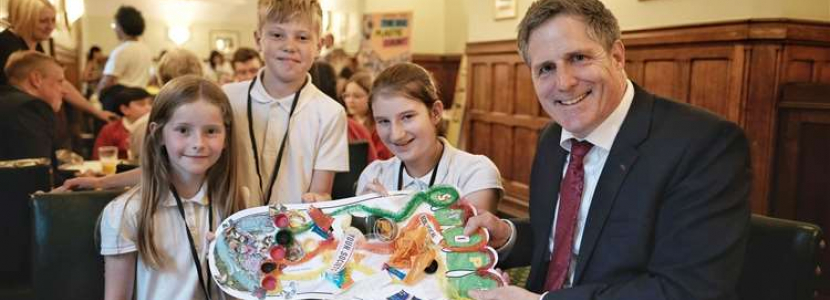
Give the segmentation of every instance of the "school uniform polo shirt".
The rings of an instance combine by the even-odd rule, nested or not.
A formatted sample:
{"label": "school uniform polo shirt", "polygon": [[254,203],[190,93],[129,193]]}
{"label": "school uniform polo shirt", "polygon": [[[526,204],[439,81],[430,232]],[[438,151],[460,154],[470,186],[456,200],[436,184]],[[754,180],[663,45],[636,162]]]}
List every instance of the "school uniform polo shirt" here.
{"label": "school uniform polo shirt", "polygon": [[[437,172],[434,185],[442,184],[456,186],[461,196],[487,189],[496,189],[501,193],[503,189],[499,172],[494,163],[487,156],[471,154],[456,148],[443,138],[439,138],[444,145],[444,149],[439,166],[421,177],[412,177],[404,170],[402,174],[402,190],[408,190],[421,191],[427,189],[433,172]],[[390,191],[398,190],[398,180],[402,161],[396,156],[386,160],[377,160],[372,163],[362,172],[357,185],[357,193],[366,193],[365,186],[377,178],[384,187]]]}
{"label": "school uniform polo shirt", "polygon": [[[136,299],[174,299],[187,300],[204,298],[204,293],[199,285],[198,275],[192,258],[185,225],[172,194],[169,194],[161,201],[153,223],[157,248],[168,259],[162,269],[153,269],[142,260],[141,255],[137,255],[138,260],[136,266]],[[138,216],[141,203],[141,194],[139,188],[133,188],[108,204],[103,211],[100,228],[101,240],[100,254],[104,256],[124,254],[137,252]],[[204,272],[209,272],[206,260],[209,245],[205,234],[209,229],[207,184],[203,184],[199,191],[191,198],[181,198],[189,228],[191,228],[195,245]],[[214,231],[222,218],[216,214],[216,209],[214,205]],[[212,293],[218,294],[213,283]],[[210,276],[204,277],[211,282]]]}
{"label": "school uniform polo shirt", "polygon": [[[341,105],[323,93],[311,83],[310,75],[308,75],[308,82],[300,92],[299,101],[293,114],[282,161],[269,203],[302,203],[301,196],[309,191],[313,170],[344,172],[349,170],[347,128],[347,121],[345,111]],[[266,193],[282,140],[285,135],[290,110],[295,94],[279,99],[272,98],[266,91],[261,80],[263,71],[261,70],[250,94],[252,110],[252,122],[259,160],[259,166],[262,182],[260,187],[253,151],[253,144],[250,137],[247,110],[248,92],[250,81],[227,84],[223,88],[230,100],[233,110],[235,124],[234,139],[238,150],[236,164],[241,183],[250,190],[249,206],[263,206],[261,197]]]}

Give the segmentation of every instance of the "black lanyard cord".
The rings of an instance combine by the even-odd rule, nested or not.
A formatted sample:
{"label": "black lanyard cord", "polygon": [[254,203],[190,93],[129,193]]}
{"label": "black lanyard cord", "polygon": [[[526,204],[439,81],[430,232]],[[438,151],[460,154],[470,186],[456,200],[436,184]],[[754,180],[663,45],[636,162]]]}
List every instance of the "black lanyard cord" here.
{"label": "black lanyard cord", "polygon": [[[202,289],[206,297],[206,299],[211,300],[211,298],[208,287],[207,282],[204,277],[205,276],[202,272],[202,266],[196,250],[194,240],[186,220],[185,213],[182,202],[174,186],[171,184],[170,189],[176,201],[178,209],[184,223],[188,239],[193,261],[197,271],[199,281]],[[209,231],[212,231],[213,219],[212,201],[208,201],[209,219]]]}
{"label": "black lanyard cord", "polygon": [[[262,197],[261,201],[262,205],[267,205],[270,200],[275,182],[279,171],[286,143],[288,139],[288,134],[290,129],[291,119],[298,103],[300,94],[302,90],[308,82],[307,78],[301,87],[295,94],[289,113],[285,131],[278,153],[274,167],[270,177],[267,193]],[[263,191],[263,183],[259,161],[258,148],[254,132],[252,112],[252,101],[251,92],[256,82],[258,77],[255,77],[251,82],[248,89],[247,100],[247,113],[249,133],[249,137],[252,145],[252,149],[255,162],[256,170],[259,182],[260,191]]]}
{"label": "black lanyard cord", "polygon": [[[438,170],[446,145],[442,145],[441,152],[435,165],[432,172],[428,187],[432,187],[435,183],[436,177]],[[402,159],[399,170],[398,179],[397,190],[402,190],[403,184],[403,173],[405,170],[405,165]]]}

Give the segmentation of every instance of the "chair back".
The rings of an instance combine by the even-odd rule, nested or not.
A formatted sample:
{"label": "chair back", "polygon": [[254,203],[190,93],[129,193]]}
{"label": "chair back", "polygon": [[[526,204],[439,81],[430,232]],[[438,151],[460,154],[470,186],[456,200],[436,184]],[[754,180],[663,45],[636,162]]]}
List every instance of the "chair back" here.
{"label": "chair back", "polygon": [[118,190],[90,191],[59,193],[37,194],[32,196],[33,226],[34,239],[33,246],[33,287],[35,291],[36,299],[104,299],[104,264],[96,242],[98,218],[104,207],[113,199],[124,192],[123,188]]}
{"label": "chair back", "polygon": [[335,175],[332,191],[332,199],[338,199],[351,197],[355,196],[356,184],[361,173],[368,163],[368,157],[369,145],[367,141],[349,143],[349,172],[342,172]]}
{"label": "chair back", "polygon": [[14,294],[21,295],[31,288],[31,274],[30,270],[31,256],[31,234],[30,209],[28,201],[29,195],[39,190],[48,191],[52,185],[51,167],[49,159],[21,159],[17,160],[0,161],[0,203],[2,207],[0,211],[0,239],[8,246],[0,248],[0,299],[21,298],[26,297],[10,296]]}
{"label": "chair back", "polygon": [[752,214],[751,219],[751,232],[747,246],[744,264],[738,286],[738,293],[741,300],[813,300],[817,279],[816,271],[821,230],[818,226],[808,223],[762,216]]}

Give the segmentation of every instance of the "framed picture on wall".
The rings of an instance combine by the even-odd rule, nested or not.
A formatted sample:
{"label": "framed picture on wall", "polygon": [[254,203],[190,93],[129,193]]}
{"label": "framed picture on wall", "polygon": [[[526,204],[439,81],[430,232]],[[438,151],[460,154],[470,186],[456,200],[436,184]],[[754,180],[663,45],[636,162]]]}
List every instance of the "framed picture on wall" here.
{"label": "framed picture on wall", "polygon": [[210,48],[218,51],[225,54],[230,54],[234,52],[239,46],[239,32],[231,30],[210,30],[209,36]]}
{"label": "framed picture on wall", "polygon": [[508,19],[515,18],[517,13],[517,0],[494,0],[494,18],[497,20],[504,19]]}

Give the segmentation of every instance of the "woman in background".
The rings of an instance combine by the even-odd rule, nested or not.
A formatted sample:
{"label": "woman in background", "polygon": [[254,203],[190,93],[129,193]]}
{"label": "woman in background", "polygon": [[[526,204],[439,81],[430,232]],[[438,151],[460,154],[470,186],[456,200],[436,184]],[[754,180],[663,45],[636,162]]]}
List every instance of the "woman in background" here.
{"label": "woman in background", "polygon": [[233,71],[229,65],[226,61],[224,56],[219,51],[213,50],[210,54],[208,62],[207,77],[215,82],[220,85],[234,81],[233,80]]}
{"label": "woman in background", "polygon": [[[4,67],[11,53],[22,50],[35,50],[41,52],[45,52],[40,42],[48,40],[56,27],[56,9],[48,0],[9,0],[7,8],[8,16],[3,22],[9,27],[0,33],[0,65]],[[64,100],[75,108],[88,113],[105,122],[109,120],[119,118],[116,114],[98,109],[91,105],[83,95],[68,81],[64,81],[63,87],[64,93]],[[0,84],[7,84],[7,79],[4,72],[0,72]]]}

